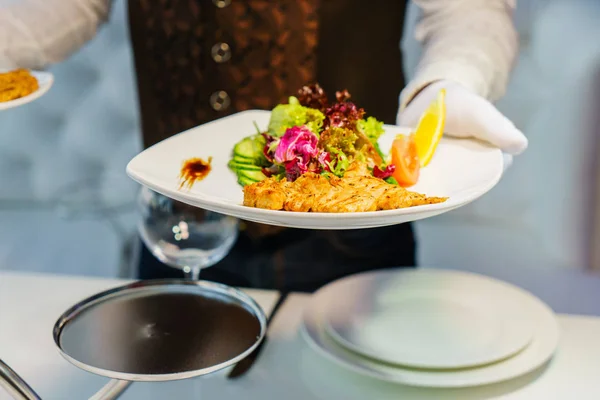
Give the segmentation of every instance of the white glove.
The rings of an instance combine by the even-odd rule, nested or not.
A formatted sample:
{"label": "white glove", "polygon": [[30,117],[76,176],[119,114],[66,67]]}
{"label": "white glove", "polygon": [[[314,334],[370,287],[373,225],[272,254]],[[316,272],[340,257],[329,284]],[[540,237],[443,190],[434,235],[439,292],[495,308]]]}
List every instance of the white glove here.
{"label": "white glove", "polygon": [[403,111],[399,111],[397,118],[397,125],[415,128],[421,116],[437,96],[440,89],[446,88],[446,117],[444,133],[450,136],[462,138],[473,137],[487,142],[501,149],[504,153],[505,169],[512,163],[512,156],[522,153],[527,147],[528,141],[521,131],[517,129],[513,123],[496,109],[489,101],[453,82],[441,80],[433,83],[422,90],[407,106]]}

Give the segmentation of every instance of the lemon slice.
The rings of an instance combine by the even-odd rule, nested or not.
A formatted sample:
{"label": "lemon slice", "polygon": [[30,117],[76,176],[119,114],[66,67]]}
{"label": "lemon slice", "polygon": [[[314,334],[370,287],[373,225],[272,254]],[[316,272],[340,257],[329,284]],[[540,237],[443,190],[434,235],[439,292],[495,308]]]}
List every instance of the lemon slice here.
{"label": "lemon slice", "polygon": [[419,121],[416,129],[414,133],[414,138],[417,149],[417,153],[422,167],[426,166],[431,160],[439,142],[443,134],[444,129],[446,112],[445,97],[445,89],[441,89],[438,93],[437,98],[429,105],[428,109],[424,112]]}

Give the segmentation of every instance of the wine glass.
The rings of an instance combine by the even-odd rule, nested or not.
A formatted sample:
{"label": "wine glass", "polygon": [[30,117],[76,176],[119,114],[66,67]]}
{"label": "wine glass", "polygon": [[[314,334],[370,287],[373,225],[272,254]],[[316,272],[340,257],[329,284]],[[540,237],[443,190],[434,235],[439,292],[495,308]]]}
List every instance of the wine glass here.
{"label": "wine glass", "polygon": [[238,222],[236,218],[205,210],[182,203],[164,196],[144,187],[140,191],[138,199],[138,208],[141,215],[138,226],[138,230],[143,241],[154,256],[166,265],[183,270],[186,279],[198,280],[202,269],[212,266],[224,258],[230,251],[238,237]]}

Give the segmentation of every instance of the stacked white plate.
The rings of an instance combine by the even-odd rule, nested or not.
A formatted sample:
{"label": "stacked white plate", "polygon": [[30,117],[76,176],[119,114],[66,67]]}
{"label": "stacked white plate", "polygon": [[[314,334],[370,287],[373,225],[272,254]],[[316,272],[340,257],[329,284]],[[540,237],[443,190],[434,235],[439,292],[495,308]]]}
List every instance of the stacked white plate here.
{"label": "stacked white plate", "polygon": [[385,270],[354,275],[331,283],[314,294],[304,314],[304,334],[309,343],[319,352],[343,367],[380,379],[414,386],[435,387],[463,387],[485,385],[515,378],[536,370],[550,360],[558,345],[559,329],[553,311],[530,293],[507,283],[471,273],[428,269],[415,270]]}

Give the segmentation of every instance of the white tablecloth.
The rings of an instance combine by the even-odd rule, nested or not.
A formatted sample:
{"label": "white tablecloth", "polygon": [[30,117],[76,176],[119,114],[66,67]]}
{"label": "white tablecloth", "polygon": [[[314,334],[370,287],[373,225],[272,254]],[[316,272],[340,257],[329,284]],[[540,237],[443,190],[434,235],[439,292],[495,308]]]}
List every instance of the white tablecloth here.
{"label": "white tablecloth", "polygon": [[[305,342],[299,332],[302,310],[308,299],[308,295],[294,294],[288,298],[272,324],[269,333],[270,339],[258,362],[246,376],[232,382],[225,379],[226,371],[203,377],[173,382],[149,383],[134,383],[123,396],[123,400],[180,399],[284,399],[288,400],[323,399],[461,399],[513,399],[542,400],[565,399],[600,399],[600,319],[588,316],[558,315],[562,332],[560,349],[552,361],[546,368],[511,382],[466,390],[433,390],[407,387],[385,383],[347,371],[318,355]],[[45,275],[23,274],[0,272],[0,357],[22,375],[43,399],[75,400],[88,398],[108,380],[77,369],[59,355],[53,343],[51,331],[56,318],[67,308],[88,295],[122,283],[122,281]],[[268,313],[277,296],[274,292],[248,290]],[[8,395],[0,389],[0,400],[9,399]],[[590,288],[595,293],[600,289],[599,285]]]}

